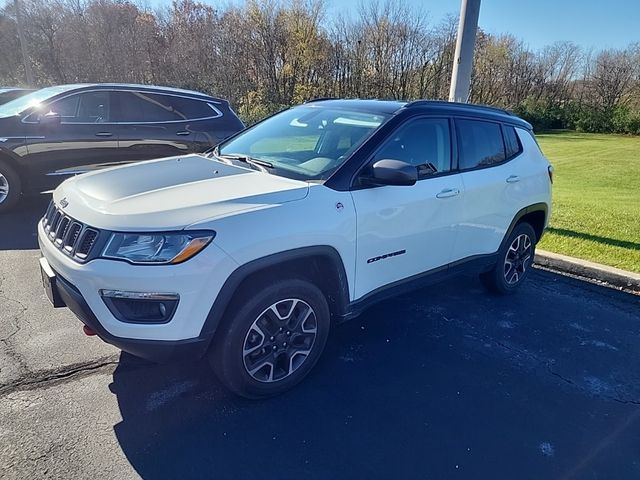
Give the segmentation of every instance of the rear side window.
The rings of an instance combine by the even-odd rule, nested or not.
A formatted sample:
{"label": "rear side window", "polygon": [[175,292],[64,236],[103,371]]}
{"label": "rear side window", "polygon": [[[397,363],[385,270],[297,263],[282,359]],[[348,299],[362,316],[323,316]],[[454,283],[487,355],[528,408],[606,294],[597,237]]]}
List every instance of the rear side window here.
{"label": "rear side window", "polygon": [[503,138],[500,124],[491,122],[475,120],[458,119],[456,122],[460,154],[459,157],[459,166],[460,170],[466,170],[480,167],[484,167],[503,162],[506,158],[505,146]]}
{"label": "rear side window", "polygon": [[506,158],[508,159],[512,158],[516,156],[523,151],[518,137],[513,126],[503,125],[504,143],[505,141]]}
{"label": "rear side window", "polygon": [[159,122],[184,121],[207,118],[218,117],[223,114],[213,105],[203,101],[169,95],[154,94],[139,92],[116,92],[119,102],[119,115],[116,121],[125,122]]}
{"label": "rear side window", "polygon": [[116,92],[119,108],[119,112],[115,121],[120,122],[155,122],[176,121],[180,120],[180,117],[160,103],[159,103],[149,95],[139,92]]}

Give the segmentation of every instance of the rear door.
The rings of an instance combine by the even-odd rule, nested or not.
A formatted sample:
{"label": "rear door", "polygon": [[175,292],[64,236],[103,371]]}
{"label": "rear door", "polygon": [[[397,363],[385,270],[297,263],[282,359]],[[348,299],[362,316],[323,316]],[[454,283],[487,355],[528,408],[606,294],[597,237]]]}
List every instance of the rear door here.
{"label": "rear door", "polygon": [[[37,112],[24,119],[25,131],[27,135],[28,163],[34,187],[40,189],[50,188],[58,184],[66,177],[89,170],[97,165],[116,161],[118,150],[118,140],[115,126],[111,123],[112,101],[110,92],[103,90],[90,91],[75,93],[45,105]],[[61,116],[60,124],[52,124],[38,123],[37,115],[53,111]]]}
{"label": "rear door", "polygon": [[463,185],[464,214],[454,252],[454,261],[478,255],[491,254],[498,250],[506,231],[517,212],[527,204],[527,198],[520,182],[527,175],[520,160],[522,147],[513,127],[495,122],[476,119],[456,119],[456,128],[458,139],[459,163]]}
{"label": "rear door", "polygon": [[119,140],[119,156],[121,161],[130,162],[186,154],[194,151],[197,133],[192,127],[194,116],[209,114],[214,111],[207,107],[206,103],[178,96],[135,91],[117,91],[113,94],[115,98],[115,116]]}
{"label": "rear door", "polygon": [[[357,189],[352,192],[357,218],[356,290],[355,299],[360,298],[378,288],[446,265],[450,262],[460,217],[462,184],[459,176],[452,166],[452,151],[450,120],[446,118],[419,118],[410,120],[396,130],[371,159],[370,164],[382,159],[401,160],[416,166],[420,178],[414,186],[380,186]],[[435,167],[435,173],[428,165]]]}

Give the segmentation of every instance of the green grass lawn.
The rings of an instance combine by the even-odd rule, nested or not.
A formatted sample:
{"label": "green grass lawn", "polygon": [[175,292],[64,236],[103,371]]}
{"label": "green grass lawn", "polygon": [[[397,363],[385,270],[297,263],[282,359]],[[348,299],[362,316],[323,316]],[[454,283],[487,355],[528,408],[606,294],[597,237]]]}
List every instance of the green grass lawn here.
{"label": "green grass lawn", "polygon": [[553,194],[553,209],[550,226],[539,245],[541,249],[581,258],[631,271],[640,272],[640,137],[564,132],[537,135],[542,150],[555,167]]}

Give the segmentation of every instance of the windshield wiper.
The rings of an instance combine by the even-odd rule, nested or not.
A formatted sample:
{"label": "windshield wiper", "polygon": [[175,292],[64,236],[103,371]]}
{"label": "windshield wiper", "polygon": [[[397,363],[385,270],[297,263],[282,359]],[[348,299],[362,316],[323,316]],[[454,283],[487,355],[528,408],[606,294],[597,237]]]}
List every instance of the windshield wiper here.
{"label": "windshield wiper", "polygon": [[220,157],[225,159],[236,160],[252,165],[260,167],[274,168],[274,165],[270,162],[264,160],[253,158],[247,155],[241,154],[237,154],[234,153],[230,154],[217,155]]}

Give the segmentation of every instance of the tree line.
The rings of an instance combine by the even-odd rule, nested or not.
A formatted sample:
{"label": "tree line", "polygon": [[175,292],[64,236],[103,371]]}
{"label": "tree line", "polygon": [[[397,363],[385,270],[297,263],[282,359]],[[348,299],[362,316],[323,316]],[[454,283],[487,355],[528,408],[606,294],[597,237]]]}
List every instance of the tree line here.
{"label": "tree line", "polygon": [[[28,56],[37,86],[82,82],[120,82],[168,85],[202,91],[228,99],[248,124],[277,110],[317,97],[347,97],[404,99],[447,99],[457,30],[457,18],[452,15],[433,23],[426,12],[394,0],[363,2],[355,14],[346,14],[334,9],[330,16],[322,0],[247,0],[243,3],[215,6],[191,0],[174,0],[170,6],[153,10],[137,2],[124,0],[20,0]],[[640,133],[640,43],[630,44],[626,49],[586,50],[570,42],[559,42],[535,51],[511,34],[494,35],[478,30],[470,101],[511,109],[533,123],[536,129],[567,128],[593,132]],[[25,73],[21,54],[14,2],[8,2],[0,11],[0,85],[24,85]]]}

